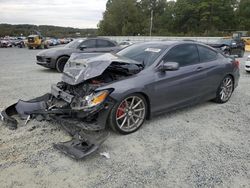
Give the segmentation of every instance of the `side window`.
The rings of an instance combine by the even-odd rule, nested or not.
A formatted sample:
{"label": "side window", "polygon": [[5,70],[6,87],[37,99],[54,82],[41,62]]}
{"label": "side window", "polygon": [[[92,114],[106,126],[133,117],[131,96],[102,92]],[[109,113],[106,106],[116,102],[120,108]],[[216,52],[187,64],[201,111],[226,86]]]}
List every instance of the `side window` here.
{"label": "side window", "polygon": [[104,47],[114,47],[115,46],[112,42],[105,40],[97,39],[97,46],[101,48]]}
{"label": "side window", "polygon": [[198,49],[201,63],[202,62],[207,62],[212,61],[217,59],[217,52],[214,51],[206,47],[199,45],[198,44]]}
{"label": "side window", "polygon": [[199,58],[198,51],[196,45],[192,44],[183,44],[175,47],[170,50],[163,59],[164,61],[175,62],[179,63],[179,64],[181,67],[193,64],[195,64],[199,63]]}
{"label": "side window", "polygon": [[90,40],[85,40],[85,41],[81,43],[80,48],[82,46],[86,46],[88,48],[95,48],[96,46],[96,40],[94,39],[88,39]]}

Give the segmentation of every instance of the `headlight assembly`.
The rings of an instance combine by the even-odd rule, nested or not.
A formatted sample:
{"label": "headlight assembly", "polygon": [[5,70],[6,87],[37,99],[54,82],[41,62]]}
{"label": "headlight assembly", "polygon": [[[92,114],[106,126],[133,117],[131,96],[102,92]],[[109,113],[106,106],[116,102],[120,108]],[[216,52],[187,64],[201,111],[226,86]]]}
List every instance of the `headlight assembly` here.
{"label": "headlight assembly", "polygon": [[108,90],[104,90],[96,93],[93,93],[85,97],[85,102],[86,100],[85,107],[87,107],[88,108],[99,105],[100,104],[106,99],[109,94],[109,91]]}
{"label": "headlight assembly", "polygon": [[227,49],[229,47],[225,46],[222,46],[224,47],[221,47],[222,52],[223,51]]}
{"label": "headlight assembly", "polygon": [[112,90],[101,90],[103,91],[94,92],[84,97],[78,97],[74,98],[70,105],[73,110],[83,110],[91,108],[95,106],[97,106],[104,102],[106,98],[107,98],[111,91]]}

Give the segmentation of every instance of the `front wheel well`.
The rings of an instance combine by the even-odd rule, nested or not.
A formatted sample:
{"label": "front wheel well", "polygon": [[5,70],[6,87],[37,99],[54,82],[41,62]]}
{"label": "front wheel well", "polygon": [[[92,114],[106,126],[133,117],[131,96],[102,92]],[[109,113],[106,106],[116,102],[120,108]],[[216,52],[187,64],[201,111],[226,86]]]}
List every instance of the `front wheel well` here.
{"label": "front wheel well", "polygon": [[65,55],[61,55],[63,56],[59,56],[56,61],[55,63],[55,67],[58,72],[63,72],[65,64],[66,64],[69,58],[69,56]]}
{"label": "front wheel well", "polygon": [[233,75],[232,74],[228,74],[224,77],[229,76],[232,78],[233,82],[233,91],[234,89],[235,83],[235,79]]}
{"label": "front wheel well", "polygon": [[56,59],[56,63],[61,57],[66,57],[70,58],[70,56],[68,55],[61,55]]}
{"label": "front wheel well", "polygon": [[138,93],[136,94],[141,94],[145,99],[147,103],[147,110],[146,119],[150,119],[151,117],[151,109],[150,100],[148,96],[149,95],[144,94],[146,93],[141,92],[137,92],[134,94]]}

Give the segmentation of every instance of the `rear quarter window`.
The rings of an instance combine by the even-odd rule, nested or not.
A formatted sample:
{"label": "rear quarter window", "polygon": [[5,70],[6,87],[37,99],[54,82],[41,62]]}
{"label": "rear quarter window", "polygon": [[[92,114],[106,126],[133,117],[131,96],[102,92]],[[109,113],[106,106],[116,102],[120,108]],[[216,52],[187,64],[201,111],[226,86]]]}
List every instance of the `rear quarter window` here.
{"label": "rear quarter window", "polygon": [[105,40],[97,40],[97,46],[100,47],[113,47],[116,45],[111,42],[106,40]]}
{"label": "rear quarter window", "polygon": [[200,58],[200,61],[203,62],[207,62],[211,61],[216,60],[218,56],[217,52],[214,51],[204,46],[199,45],[198,46],[197,45],[199,54]]}

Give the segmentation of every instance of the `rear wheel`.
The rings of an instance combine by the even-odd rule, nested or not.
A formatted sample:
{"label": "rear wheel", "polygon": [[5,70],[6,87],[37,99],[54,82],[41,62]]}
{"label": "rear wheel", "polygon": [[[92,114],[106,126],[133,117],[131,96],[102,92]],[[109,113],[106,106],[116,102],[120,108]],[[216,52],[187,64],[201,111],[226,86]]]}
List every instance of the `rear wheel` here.
{"label": "rear wheel", "polygon": [[215,100],[214,101],[218,103],[226,103],[230,98],[233,92],[233,89],[234,85],[232,76],[229,76],[229,75],[225,77],[221,83],[217,91]]}
{"label": "rear wheel", "polygon": [[230,50],[226,50],[225,49],[224,54],[230,56],[231,54]]}
{"label": "rear wheel", "polygon": [[109,124],[113,130],[117,131],[122,134],[127,134],[132,133],[138,130],[142,125],[143,124],[146,117],[147,109],[147,104],[145,98],[140,94],[133,94],[128,96],[116,104],[112,110],[111,111],[109,118]]}
{"label": "rear wheel", "polygon": [[56,70],[59,72],[63,72],[64,68],[65,65],[69,58],[70,57],[64,56],[62,57],[60,57],[56,62]]}
{"label": "rear wheel", "polygon": [[245,51],[243,50],[241,50],[238,56],[239,57],[241,58],[245,56],[244,55]]}

